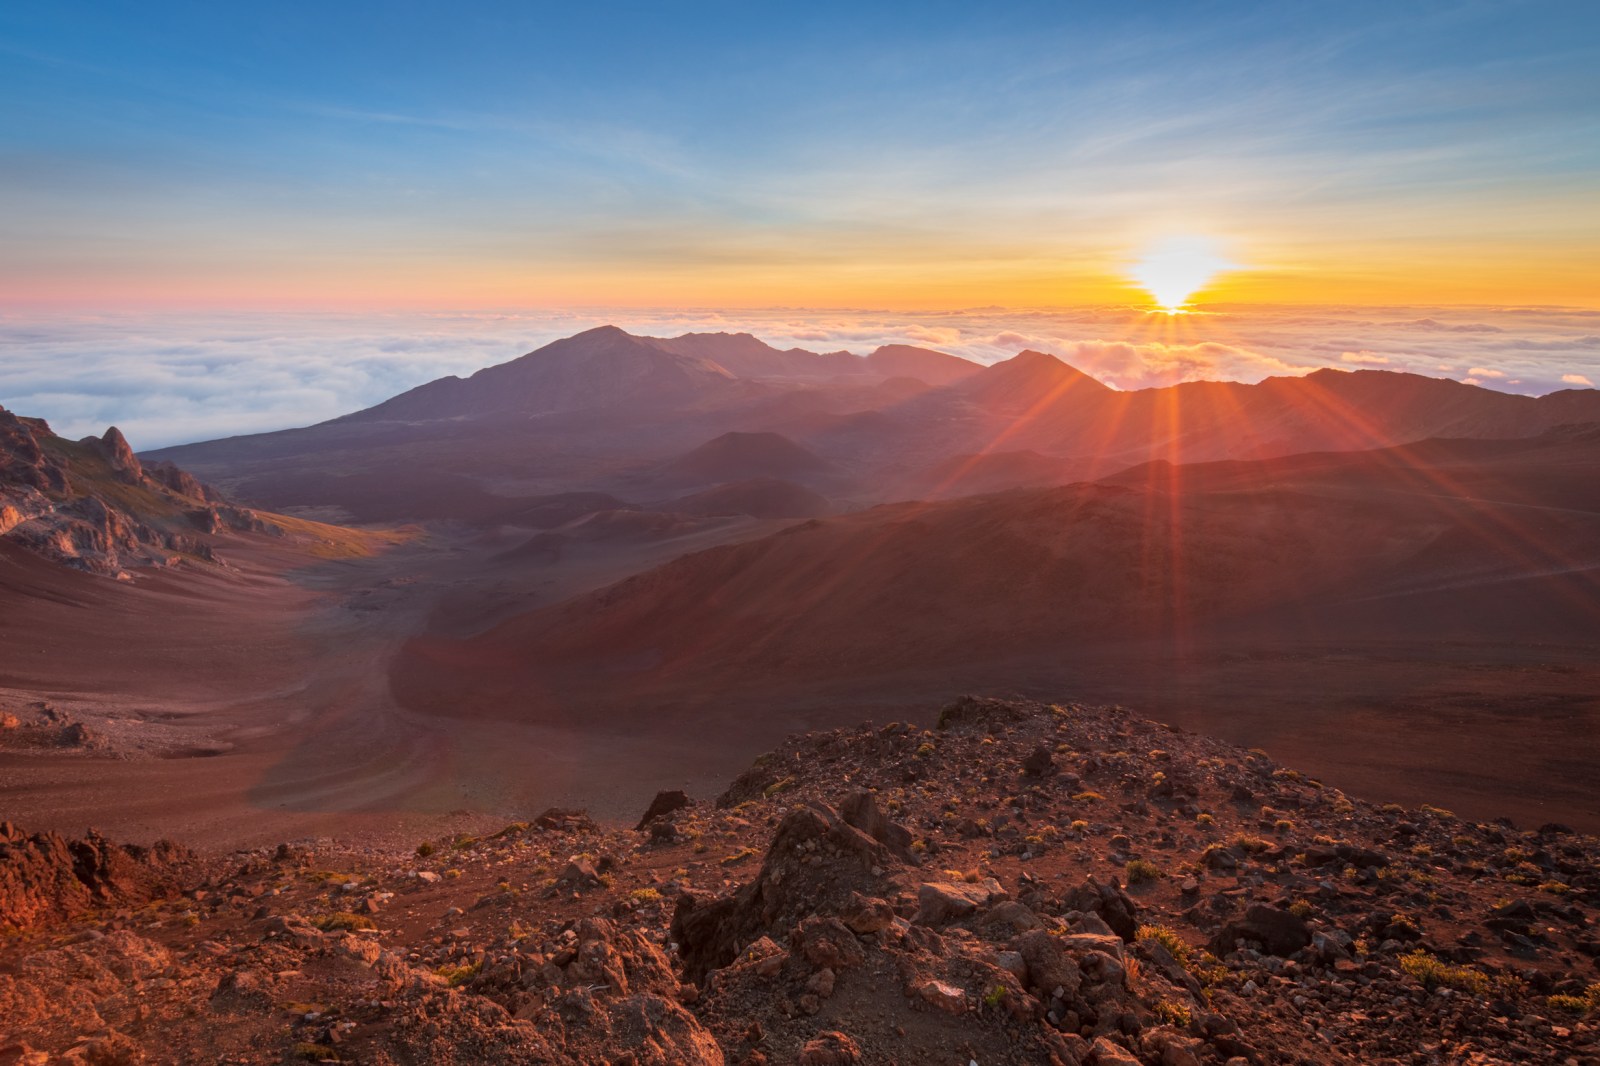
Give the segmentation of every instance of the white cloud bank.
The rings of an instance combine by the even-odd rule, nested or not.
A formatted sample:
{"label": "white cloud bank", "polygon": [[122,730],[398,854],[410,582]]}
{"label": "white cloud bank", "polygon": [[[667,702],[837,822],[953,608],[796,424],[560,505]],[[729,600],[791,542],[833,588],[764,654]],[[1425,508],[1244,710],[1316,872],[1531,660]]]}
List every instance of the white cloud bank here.
{"label": "white cloud bank", "polygon": [[1566,387],[1591,387],[1600,363],[1595,311],[1542,308],[1225,308],[1173,318],[1126,308],[1020,309],[984,308],[943,312],[855,310],[645,311],[542,311],[483,313],[116,315],[93,317],[0,315],[0,406],[47,419],[62,433],[77,437],[116,424],[141,448],[305,425],[360,409],[439,376],[470,373],[592,326],[613,322],[634,333],[670,336],[692,331],[747,331],[778,347],[866,352],[881,344],[904,343],[936,348],[989,364],[1027,348],[1050,352],[1115,387],[1131,390],[1205,378],[1256,381],[1268,376],[1302,374],[1321,367],[1372,368],[1452,377],[1535,395]]}

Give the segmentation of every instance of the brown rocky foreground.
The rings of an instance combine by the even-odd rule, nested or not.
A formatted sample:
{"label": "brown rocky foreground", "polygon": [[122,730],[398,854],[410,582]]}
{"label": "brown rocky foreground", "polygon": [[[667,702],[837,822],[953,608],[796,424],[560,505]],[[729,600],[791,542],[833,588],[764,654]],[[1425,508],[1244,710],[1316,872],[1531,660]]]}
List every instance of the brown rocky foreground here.
{"label": "brown rocky foreground", "polygon": [[1058,1063],[1097,1066],[1287,1063],[1599,1063],[1600,844],[1555,824],[1531,831],[1461,820],[1441,809],[1367,805],[1254,753],[1108,709],[968,699],[947,706],[935,731],[895,725],[796,736],[759,761],[714,802],[665,793],[637,826],[600,826],[580,812],[553,811],[485,837],[425,841],[401,854],[328,839],[210,857],[0,831],[0,1063],[516,1063],[651,1064]]}

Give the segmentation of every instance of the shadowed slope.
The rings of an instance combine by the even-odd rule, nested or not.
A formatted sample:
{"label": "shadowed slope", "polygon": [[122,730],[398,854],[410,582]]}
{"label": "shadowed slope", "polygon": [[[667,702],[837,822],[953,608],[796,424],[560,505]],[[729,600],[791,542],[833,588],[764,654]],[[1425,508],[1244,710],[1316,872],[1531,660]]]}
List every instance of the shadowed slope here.
{"label": "shadowed slope", "polygon": [[834,468],[824,459],[780,434],[769,432],[746,433],[730,431],[662,466],[657,476],[665,481],[685,485],[700,485],[764,477],[801,480],[831,473]]}
{"label": "shadowed slope", "polygon": [[[1555,435],[1545,446],[1510,441],[1434,471],[1414,453],[1446,454],[1449,443],[1373,456],[1328,457],[1333,466],[1316,474],[1316,458],[1132,472],[1125,485],[1091,484],[926,504],[902,504],[799,526],[761,540],[691,555],[565,605],[525,616],[467,644],[415,643],[395,674],[401,690],[431,705],[458,684],[492,687],[511,713],[526,703],[509,694],[535,675],[546,690],[609,684],[718,684],[731,674],[835,678],[1042,654],[1075,656],[1084,645],[1111,640],[1156,639],[1178,646],[1229,618],[1235,626],[1280,613],[1275,625],[1302,624],[1331,637],[1401,617],[1412,636],[1512,631],[1540,613],[1559,631],[1600,623],[1600,513],[1585,508],[1579,478],[1540,489],[1517,472],[1543,467],[1542,453],[1564,453],[1575,469],[1600,469],[1600,440],[1576,433]],[[1518,600],[1514,612],[1461,615],[1459,606],[1491,585]],[[1522,487],[1512,503],[1478,499],[1461,485]],[[1280,471],[1298,464],[1309,473],[1285,482]],[[1187,469],[1195,469],[1199,488],[1183,485]],[[1209,489],[1223,467],[1233,473]]]}
{"label": "shadowed slope", "polygon": [[638,404],[660,405],[690,400],[729,387],[735,376],[709,360],[668,352],[646,339],[634,337],[613,326],[603,326],[552,343],[513,361],[482,369],[468,378],[445,377],[407,392],[374,407],[335,421],[429,420],[513,412],[525,414]]}

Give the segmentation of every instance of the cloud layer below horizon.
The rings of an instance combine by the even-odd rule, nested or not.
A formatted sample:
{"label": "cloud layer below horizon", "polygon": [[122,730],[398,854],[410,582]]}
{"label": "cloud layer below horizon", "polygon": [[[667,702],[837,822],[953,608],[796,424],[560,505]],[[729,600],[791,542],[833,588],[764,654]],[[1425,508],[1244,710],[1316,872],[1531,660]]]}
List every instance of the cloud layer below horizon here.
{"label": "cloud layer below horizon", "polygon": [[1028,348],[1052,353],[1118,389],[1136,389],[1207,379],[1253,381],[1328,367],[1401,371],[1461,380],[1508,392],[1536,395],[1600,382],[1600,311],[1544,308],[1250,308],[1169,317],[1126,308],[1013,310],[992,308],[939,312],[856,310],[608,310],[409,314],[151,314],[84,317],[0,315],[0,404],[20,414],[46,418],[59,433],[76,438],[117,424],[139,449],[307,425],[363,408],[432,379],[507,361],[561,337],[610,322],[639,335],[674,336],[688,332],[748,332],[779,348],[866,353],[883,344],[906,342],[993,364]]}

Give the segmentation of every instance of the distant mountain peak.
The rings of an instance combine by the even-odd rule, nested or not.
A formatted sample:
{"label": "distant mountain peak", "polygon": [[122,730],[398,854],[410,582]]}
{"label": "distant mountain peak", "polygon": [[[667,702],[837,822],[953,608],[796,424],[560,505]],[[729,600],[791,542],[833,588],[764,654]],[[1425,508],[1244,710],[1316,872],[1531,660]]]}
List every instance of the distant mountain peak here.
{"label": "distant mountain peak", "polygon": [[934,386],[949,384],[978,373],[983,369],[981,365],[966,359],[931,349],[898,343],[880,346],[863,359],[868,367],[886,378],[903,377],[913,378]]}
{"label": "distant mountain peak", "polygon": [[1049,382],[1079,381],[1092,384],[1103,390],[1112,391],[1097,379],[1062,360],[1056,355],[1026,348],[1010,359],[995,363],[985,368],[981,377],[992,380],[1007,379],[1024,379]]}
{"label": "distant mountain peak", "polygon": [[640,339],[613,324],[604,324],[577,333],[568,338],[570,340],[585,337],[597,337],[614,336],[627,337],[633,339]]}

